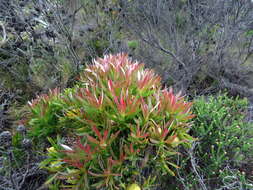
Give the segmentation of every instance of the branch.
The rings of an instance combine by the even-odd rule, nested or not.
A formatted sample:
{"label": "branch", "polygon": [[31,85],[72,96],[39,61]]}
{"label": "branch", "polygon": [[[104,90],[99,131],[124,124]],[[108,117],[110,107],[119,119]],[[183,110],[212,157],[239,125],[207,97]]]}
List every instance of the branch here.
{"label": "branch", "polygon": [[225,88],[230,89],[230,90],[235,92],[240,95],[245,96],[251,100],[252,98],[253,100],[253,91],[250,89],[246,87],[233,83],[226,79],[222,77],[221,76],[220,81],[221,88]]}
{"label": "branch", "polygon": [[5,27],[3,23],[1,21],[0,23],[1,28],[2,26],[3,34],[3,38],[1,42],[0,43],[0,47],[5,44],[7,40],[7,36]]}
{"label": "branch", "polygon": [[25,183],[25,181],[29,173],[29,165],[30,157],[30,153],[27,153],[27,166],[25,174],[23,174],[22,180],[19,185],[20,188],[22,188],[24,183]]}
{"label": "branch", "polygon": [[247,50],[247,54],[245,58],[242,62],[241,64],[247,63],[246,62],[253,54],[253,50],[251,50],[251,49],[253,42],[253,35],[249,41],[249,44]]}
{"label": "branch", "polygon": [[191,163],[193,170],[193,171],[197,177],[200,184],[203,190],[207,190],[207,188],[205,184],[204,183],[203,178],[199,173],[197,170],[196,165],[197,167],[196,161],[194,155],[194,150],[195,146],[199,143],[193,143],[191,149],[189,150],[189,154]]}

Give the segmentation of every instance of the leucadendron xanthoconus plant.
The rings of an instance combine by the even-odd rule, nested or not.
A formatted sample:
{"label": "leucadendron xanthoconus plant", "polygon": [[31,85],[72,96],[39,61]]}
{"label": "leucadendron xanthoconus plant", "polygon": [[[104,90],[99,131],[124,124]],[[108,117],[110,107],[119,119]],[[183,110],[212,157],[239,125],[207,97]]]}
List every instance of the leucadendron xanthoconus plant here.
{"label": "leucadendron xanthoconus plant", "polygon": [[172,169],[178,166],[171,161],[173,155],[177,154],[176,147],[181,144],[188,145],[193,139],[188,133],[190,126],[190,120],[194,117],[190,110],[192,103],[186,102],[181,94],[174,94],[172,89],[162,88],[161,83],[161,78],[152,70],[144,68],[144,64],[134,62],[125,54],[118,54],[116,55],[110,55],[96,60],[83,71],[80,75],[78,84],[72,89],[68,89],[60,95],[62,110],[63,114],[58,114],[57,123],[60,127],[69,128],[76,136],[75,141],[71,143],[65,144],[59,140],[48,152],[48,159],[42,163],[42,167],[46,167],[53,174],[48,183],[53,185],[58,184],[59,188],[80,189],[95,189],[104,187],[107,189],[126,189],[130,185],[135,183],[140,184],[142,188],[146,188],[153,183],[152,176],[167,175],[175,175]]}

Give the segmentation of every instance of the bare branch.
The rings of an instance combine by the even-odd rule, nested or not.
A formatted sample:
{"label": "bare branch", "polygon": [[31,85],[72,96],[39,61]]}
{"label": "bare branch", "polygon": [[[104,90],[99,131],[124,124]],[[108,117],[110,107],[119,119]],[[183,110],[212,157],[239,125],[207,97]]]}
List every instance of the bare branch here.
{"label": "bare branch", "polygon": [[0,43],[0,47],[6,43],[7,41],[7,36],[5,27],[3,23],[1,22],[0,21],[0,25],[2,29],[3,35],[2,34],[3,37]]}
{"label": "bare branch", "polygon": [[190,157],[191,163],[191,164],[193,171],[195,174],[203,190],[207,190],[207,188],[204,182],[202,177],[199,173],[196,167],[197,167],[197,165],[194,155],[194,150],[197,144],[195,141],[192,145],[191,149],[188,152]]}

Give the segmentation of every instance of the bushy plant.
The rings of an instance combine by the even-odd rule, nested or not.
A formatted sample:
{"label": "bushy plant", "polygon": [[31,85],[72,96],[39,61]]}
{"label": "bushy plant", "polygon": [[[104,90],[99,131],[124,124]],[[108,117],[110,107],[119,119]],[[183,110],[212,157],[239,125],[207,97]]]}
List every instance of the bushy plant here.
{"label": "bushy plant", "polygon": [[[236,179],[242,179],[242,177],[237,177],[242,175],[244,180],[249,180],[252,176],[251,170],[253,153],[251,148],[253,141],[253,131],[252,124],[248,123],[245,118],[247,111],[247,107],[248,103],[246,99],[232,98],[228,97],[225,93],[225,95],[220,95],[216,97],[212,96],[205,98],[204,97],[198,98],[194,101],[193,112],[196,116],[194,119],[194,124],[191,130],[191,134],[198,139],[195,148],[190,151],[189,152],[181,163],[185,163],[185,169],[181,175],[185,177],[185,181],[191,185],[190,189],[198,189],[205,185],[207,189],[213,189],[217,188],[226,189],[233,189],[224,186],[225,181],[229,178],[237,176]],[[240,181],[241,184],[246,184],[247,182]],[[235,171],[232,177],[231,171]],[[240,189],[249,189],[245,187]],[[238,171],[240,175],[237,175]]]}
{"label": "bushy plant", "polygon": [[[53,174],[48,182],[52,188],[89,189],[99,188],[114,189],[127,188],[131,184],[137,183],[144,189],[148,189],[155,182],[154,177],[158,175],[175,175],[173,168],[179,168],[172,160],[177,153],[176,147],[181,144],[188,146],[193,139],[188,133],[191,123],[188,121],[194,117],[190,110],[192,104],[185,101],[183,96],[173,93],[172,89],[162,89],[160,79],[152,70],[144,69],[144,64],[131,61],[126,54],[119,54],[114,56],[110,55],[96,60],[80,74],[78,85],[72,89],[68,89],[58,96],[54,92],[50,95],[35,101],[36,105],[33,108],[33,116],[28,119],[32,130],[40,130],[44,135],[49,127],[47,113],[54,118],[50,127],[54,128],[59,135],[63,135],[62,129],[67,129],[73,132],[65,135],[64,140],[58,137],[57,143],[51,138],[52,147],[48,149],[48,158],[41,165],[50,170]],[[51,109],[50,104],[56,98],[60,98],[59,109]],[[41,125],[35,123],[40,122],[45,119],[46,123]]]}

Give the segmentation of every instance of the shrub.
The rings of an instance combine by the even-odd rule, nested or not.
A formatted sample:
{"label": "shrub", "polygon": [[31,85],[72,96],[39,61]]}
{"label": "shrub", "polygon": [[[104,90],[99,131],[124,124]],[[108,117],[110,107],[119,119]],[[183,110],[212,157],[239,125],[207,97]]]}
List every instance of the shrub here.
{"label": "shrub", "polygon": [[[88,66],[83,73],[80,74],[79,83],[75,88],[66,90],[59,97],[62,107],[61,114],[55,112],[50,107],[46,106],[43,113],[50,113],[50,115],[57,115],[55,123],[51,126],[52,128],[63,127],[70,129],[74,133],[69,133],[65,138],[67,142],[62,139],[58,138],[57,142],[51,139],[52,147],[48,149],[48,158],[40,164],[49,170],[53,174],[49,180],[52,189],[62,187],[74,189],[91,189],[105,187],[108,189],[126,188],[128,185],[137,183],[145,189],[155,182],[154,177],[160,175],[176,175],[171,167],[179,168],[172,160],[173,156],[177,154],[176,147],[181,144],[188,146],[193,139],[188,133],[191,125],[188,121],[193,117],[190,110],[192,103],[186,102],[180,94],[174,94],[172,89],[162,89],[159,77],[152,70],[144,69],[144,65],[137,62],[133,62],[124,54],[119,54],[114,56],[110,55],[103,58],[95,60],[93,65]],[[52,98],[42,98],[42,102],[37,103],[37,105],[50,105]],[[38,127],[32,115],[29,123],[32,124],[31,130],[39,128]],[[35,116],[41,115],[40,120],[46,117],[39,112]],[[40,126],[41,131],[47,125]],[[60,135],[62,130],[56,131]]]}
{"label": "shrub", "polygon": [[[215,93],[225,88],[234,95],[239,94],[243,96],[252,97],[252,92],[248,89],[252,89],[252,52],[247,51],[247,48],[252,47],[252,41],[249,40],[252,36],[252,18],[253,12],[252,3],[250,0],[242,2],[236,1],[216,0],[191,1],[182,0],[178,1],[170,0],[163,1],[145,0],[137,0],[133,1],[119,0],[122,11],[123,30],[129,34],[130,39],[134,39],[139,42],[139,46],[135,49],[135,54],[140,60],[144,60],[146,64],[160,72],[164,83],[174,85],[174,88],[182,89],[190,95]],[[229,36],[237,36],[235,39]],[[225,29],[230,27],[230,31]]]}
{"label": "shrub", "polygon": [[[190,185],[192,189],[198,189],[205,184],[205,186],[211,189],[219,188],[224,189],[232,189],[232,187],[225,187],[226,180],[232,178],[248,180],[252,177],[251,171],[252,159],[253,153],[251,149],[253,141],[253,132],[252,125],[246,122],[245,117],[247,113],[247,99],[230,98],[225,94],[217,97],[211,96],[206,99],[203,97],[199,98],[194,101],[193,112],[196,116],[194,119],[194,124],[191,130],[191,134],[199,139],[196,145],[187,155],[181,163],[185,163],[185,170],[181,174]],[[238,181],[242,184],[246,184],[248,182]],[[241,189],[249,189],[245,187]],[[232,176],[230,172],[234,173]],[[240,175],[236,174],[239,172]]]}

